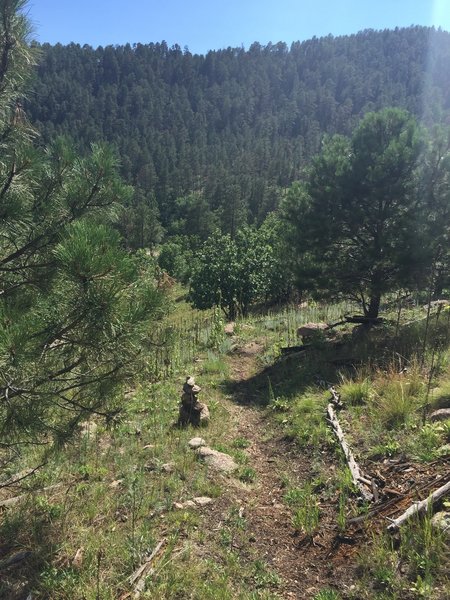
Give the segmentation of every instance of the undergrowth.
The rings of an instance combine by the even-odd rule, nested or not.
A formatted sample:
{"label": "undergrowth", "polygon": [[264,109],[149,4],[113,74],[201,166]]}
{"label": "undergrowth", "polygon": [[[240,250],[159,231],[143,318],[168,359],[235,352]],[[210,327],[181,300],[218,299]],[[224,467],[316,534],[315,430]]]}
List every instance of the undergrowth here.
{"label": "undergrowth", "polygon": [[[111,600],[125,596],[130,590],[129,577],[162,540],[161,550],[155,558],[142,598],[213,600],[217,599],[272,600],[283,597],[283,580],[249,545],[250,530],[238,506],[232,506],[226,519],[216,527],[204,527],[202,514],[196,509],[175,510],[173,504],[201,496],[219,499],[228,483],[212,477],[187,446],[188,440],[198,434],[216,449],[232,454],[239,467],[232,477],[246,491],[261,484],[250,459],[251,440],[236,434],[224,401],[237,390],[229,383],[229,354],[234,346],[262,340],[266,350],[258,358],[261,369],[245,383],[244,395],[261,408],[310,465],[311,481],[285,479],[284,501],[290,510],[292,532],[313,538],[321,529],[326,505],[333,504],[335,531],[344,536],[349,519],[368,510],[355,502],[355,490],[339,448],[325,418],[329,385],[338,386],[345,407],[338,417],[360,461],[396,458],[424,462],[440,458],[450,440],[449,423],[430,423],[426,417],[432,409],[450,406],[450,374],[443,322],[432,322],[424,355],[420,355],[424,338],[423,320],[418,312],[403,317],[414,322],[398,330],[391,325],[353,335],[348,327],[335,335],[334,342],[319,341],[307,354],[282,355],[283,344],[297,345],[296,327],[310,320],[337,320],[343,308],[311,306],[311,310],[286,309],[280,313],[239,321],[233,341],[223,335],[221,316],[211,312],[208,316],[192,314],[181,300],[179,315],[169,317],[173,353],[169,361],[162,353],[154,363],[158,373],[138,383],[123,396],[124,411],[111,420],[93,419],[73,441],[47,460],[48,464],[8,493],[13,496],[35,489],[2,515],[0,526],[0,556],[32,552],[19,569],[4,569],[0,583],[0,597],[17,600],[29,593],[36,599],[69,600]],[[443,599],[447,582],[445,564],[448,548],[444,536],[435,531],[428,516],[404,527],[398,540],[376,532],[360,556],[361,580],[352,594],[325,588],[314,595],[315,600],[420,598]],[[211,424],[207,430],[175,428],[182,385],[187,374],[194,375],[202,388],[201,397],[211,409]],[[9,478],[42,460],[42,449],[37,448],[6,467],[4,477]],[[332,472],[325,470],[325,458],[336,466]]]}

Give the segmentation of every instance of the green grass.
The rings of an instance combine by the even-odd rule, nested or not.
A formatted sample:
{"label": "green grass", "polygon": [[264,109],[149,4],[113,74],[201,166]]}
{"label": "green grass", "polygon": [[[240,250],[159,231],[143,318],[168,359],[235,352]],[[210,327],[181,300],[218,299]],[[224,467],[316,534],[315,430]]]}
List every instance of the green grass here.
{"label": "green grass", "polygon": [[339,386],[339,392],[340,392],[342,401],[346,404],[353,406],[367,404],[371,396],[371,384],[368,377],[364,377],[354,380],[344,377],[342,382]]}
{"label": "green grass", "polygon": [[327,395],[322,392],[308,389],[305,393],[297,397],[291,404],[291,408],[287,419],[282,412],[278,419],[285,428],[288,436],[296,441],[299,446],[303,448],[317,448],[321,446],[328,446],[333,445],[333,441],[330,432],[329,428],[324,418],[324,414],[327,401]]}
{"label": "green grass", "polygon": [[[173,360],[168,368],[160,361],[161,380],[136,382],[132,391],[124,397],[124,412],[111,422],[96,421],[98,430],[63,447],[58,455],[48,457],[49,465],[22,483],[25,488],[50,486],[62,482],[64,487],[29,495],[25,502],[2,513],[0,525],[1,544],[7,554],[32,548],[34,557],[15,572],[7,571],[0,584],[0,597],[15,599],[10,591],[24,582],[37,596],[59,600],[113,600],[127,591],[127,578],[162,538],[167,541],[154,563],[155,574],[148,579],[143,598],[184,598],[187,589],[195,599],[275,600],[282,581],[253,550],[246,519],[238,506],[232,506],[219,531],[205,526],[198,510],[173,510],[173,503],[204,495],[219,500],[228,483],[213,479],[186,444],[199,430],[174,428],[185,371],[196,376],[212,414],[211,425],[200,433],[211,446],[232,454],[239,466],[233,477],[240,489],[246,489],[237,479],[257,490],[259,482],[247,451],[251,441],[235,432],[224,399],[238,389],[226,383],[230,374],[226,352],[232,341],[212,332],[211,315],[192,313],[182,301],[168,320],[173,329]],[[346,407],[339,417],[358,458],[376,460],[401,454],[414,460],[428,461],[438,457],[441,446],[449,441],[450,432],[448,423],[422,424],[422,410],[425,402],[431,353],[427,351],[424,367],[410,355],[394,358],[394,348],[420,348],[423,323],[400,332],[395,339],[390,328],[375,330],[342,350],[319,348],[304,356],[277,357],[279,345],[296,342],[296,326],[310,320],[334,320],[342,308],[312,305],[306,310],[287,309],[279,313],[238,322],[236,333],[239,343],[258,340],[267,344],[266,369],[240,384],[244,396],[265,407],[268,427],[261,437],[264,441],[281,434],[293,441],[310,467],[311,483],[300,482],[292,472],[283,475],[284,501],[291,509],[292,529],[312,537],[321,527],[321,505],[332,504],[338,530],[345,530],[348,518],[357,512],[353,490],[324,413],[330,395],[315,383],[317,376],[338,386]],[[402,530],[398,547],[394,547],[391,537],[376,535],[361,559],[366,574],[353,598],[365,600],[423,597],[438,599],[437,591],[445,585],[445,545],[426,520],[418,520]],[[444,405],[450,395],[450,373],[439,353],[440,366],[432,374],[430,402],[435,407]],[[331,360],[361,350],[377,358],[358,372],[337,370]],[[42,449],[35,448],[6,467],[5,476],[13,476],[42,458]],[[326,588],[316,594],[316,600],[338,600],[339,593]],[[83,557],[81,566],[74,567],[73,558],[81,548]],[[336,460],[336,469],[331,473],[324,468]],[[398,374],[404,363],[409,371]]]}
{"label": "green grass", "polygon": [[341,595],[337,592],[333,590],[329,589],[324,589],[314,596],[313,600],[341,600]]}
{"label": "green grass", "polygon": [[217,375],[221,377],[221,378],[225,378],[229,376],[229,368],[228,364],[225,359],[221,356],[212,352],[208,351],[207,357],[201,364],[201,375],[211,376],[212,375]]}
{"label": "green grass", "polygon": [[318,499],[310,482],[301,487],[295,487],[288,490],[282,499],[289,505],[292,510],[292,515],[291,522],[295,531],[304,533],[308,535],[313,535],[318,528],[320,516],[320,511]]}

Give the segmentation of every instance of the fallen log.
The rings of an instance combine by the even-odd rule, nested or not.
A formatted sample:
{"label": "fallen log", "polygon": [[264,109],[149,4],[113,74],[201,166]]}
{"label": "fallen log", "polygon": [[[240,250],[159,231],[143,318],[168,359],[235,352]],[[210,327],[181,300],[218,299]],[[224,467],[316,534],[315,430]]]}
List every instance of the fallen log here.
{"label": "fallen log", "polygon": [[26,493],[0,501],[0,508],[2,507],[6,508],[12,506],[13,506],[22,500],[34,493],[45,493],[62,487],[66,484],[59,483],[41,489],[31,490],[27,493]]}
{"label": "fallen log", "polygon": [[357,315],[347,316],[346,314],[345,319],[347,323],[359,324],[376,325],[383,323],[384,319],[381,317],[369,317],[361,315]]}
{"label": "fallen log", "polygon": [[16,565],[22,562],[27,559],[32,555],[32,551],[21,551],[7,558],[0,561],[0,571],[11,566]]}
{"label": "fallen log", "polygon": [[433,505],[443,497],[450,493],[450,480],[448,482],[429,495],[425,500],[415,502],[401,515],[395,519],[389,519],[390,523],[387,528],[388,531],[397,531],[400,527],[402,525],[414,515],[428,511],[428,507]]}
{"label": "fallen log", "polygon": [[328,329],[332,329],[336,327],[347,323],[348,322],[345,317],[344,320],[341,320],[331,324],[328,324]]}
{"label": "fallen log", "polygon": [[161,540],[155,547],[149,556],[139,568],[130,576],[129,581],[132,586],[134,586],[134,598],[139,598],[140,594],[144,591],[145,584],[145,580],[150,573],[151,569],[151,564],[165,542],[165,540]]}
{"label": "fallen log", "polygon": [[312,344],[304,344],[302,345],[291,346],[285,347],[281,347],[280,350],[281,354],[285,355],[297,352],[301,352],[305,351],[312,346],[310,345]]}
{"label": "fallen log", "polygon": [[356,366],[361,365],[363,361],[358,358],[348,357],[346,358],[338,358],[330,360],[329,362],[337,367],[347,367],[356,368]]}
{"label": "fallen log", "polygon": [[363,477],[359,467],[347,443],[343,432],[335,413],[334,408],[332,403],[329,403],[327,409],[329,420],[338,439],[345,456],[347,464],[351,473],[353,482],[358,489],[365,500],[369,501],[373,501],[373,495],[367,488],[365,484],[369,480]]}
{"label": "fallen log", "polygon": [[330,401],[337,407],[335,408],[342,408],[343,404],[341,400],[341,396],[334,386],[330,386],[329,391],[331,393],[331,397]]}

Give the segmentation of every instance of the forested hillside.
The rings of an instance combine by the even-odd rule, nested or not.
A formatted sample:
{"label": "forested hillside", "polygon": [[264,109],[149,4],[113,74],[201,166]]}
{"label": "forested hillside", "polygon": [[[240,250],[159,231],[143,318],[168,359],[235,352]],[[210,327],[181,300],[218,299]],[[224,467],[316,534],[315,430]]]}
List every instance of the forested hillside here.
{"label": "forested hillside", "polygon": [[287,47],[285,43],[262,45],[255,43],[247,50],[233,47],[196,56],[178,46],[169,48],[165,42],[105,47],[42,45],[38,73],[25,110],[46,141],[60,134],[70,135],[84,152],[92,141],[107,140],[119,148],[123,176],[137,188],[122,223],[130,246],[148,246],[162,239],[158,219],[170,234],[194,233],[205,239],[217,223],[224,232],[234,233],[237,226],[249,222],[261,223],[267,213],[277,207],[282,189],[298,178],[302,167],[319,149],[324,134],[350,134],[364,113],[388,106],[404,107],[427,125],[447,121],[450,110],[450,33],[423,27],[380,31],[367,30],[352,36],[316,38]]}

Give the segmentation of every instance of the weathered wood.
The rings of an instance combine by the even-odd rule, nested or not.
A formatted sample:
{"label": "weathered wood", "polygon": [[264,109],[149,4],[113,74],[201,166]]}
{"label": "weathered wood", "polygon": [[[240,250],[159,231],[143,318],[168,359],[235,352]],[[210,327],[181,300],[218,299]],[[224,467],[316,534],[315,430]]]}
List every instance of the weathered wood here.
{"label": "weathered wood", "polygon": [[375,481],[372,477],[371,482],[371,484],[374,501],[376,503],[378,503],[379,499],[379,496],[377,486]]}
{"label": "weathered wood", "polygon": [[31,494],[36,493],[45,493],[62,487],[66,484],[59,483],[39,490],[30,490],[30,492],[26,493],[13,497],[0,501],[0,507],[6,508],[14,505]]}
{"label": "weathered wood", "polygon": [[129,579],[130,584],[134,586],[134,598],[139,598],[140,594],[144,591],[146,577],[150,574],[151,564],[165,542],[165,540],[161,540],[155,547],[149,556],[144,562],[137,570],[133,572]]}
{"label": "weathered wood", "polygon": [[32,551],[21,551],[7,558],[0,561],[0,570],[2,570],[9,567],[20,563],[27,559],[32,555]]}
{"label": "weathered wood", "polygon": [[450,493],[450,480],[448,482],[436,490],[423,501],[415,502],[401,515],[395,519],[390,519],[390,523],[387,528],[389,532],[396,531],[407,521],[414,515],[427,511],[429,506],[433,506],[437,502],[443,497]]}
{"label": "weathered wood", "polygon": [[[373,494],[367,490],[366,486],[363,482],[368,480],[362,476],[360,469],[347,443],[343,432],[335,413],[334,408],[332,403],[328,404],[327,413],[331,424],[343,450],[352,478],[354,484],[359,490],[364,499],[368,501],[373,501]],[[371,487],[371,482],[368,483]]]}
{"label": "weathered wood", "polygon": [[342,408],[343,404],[341,400],[341,396],[334,386],[329,387],[329,391],[331,394],[331,402],[338,408]]}
{"label": "weathered wood", "polygon": [[310,345],[312,344],[302,344],[304,345],[300,345],[285,347],[281,347],[280,350],[281,354],[283,354],[283,355],[297,352],[301,352],[305,351],[312,346]]}
{"label": "weathered wood", "polygon": [[328,325],[328,329],[332,329],[338,326],[342,325],[347,324],[348,321],[344,318],[344,320],[341,320],[334,323]]}
{"label": "weathered wood", "polygon": [[381,317],[378,317],[374,318],[361,315],[354,315],[350,316],[345,316],[346,322],[356,324],[360,324],[375,325],[380,324],[385,320]]}

